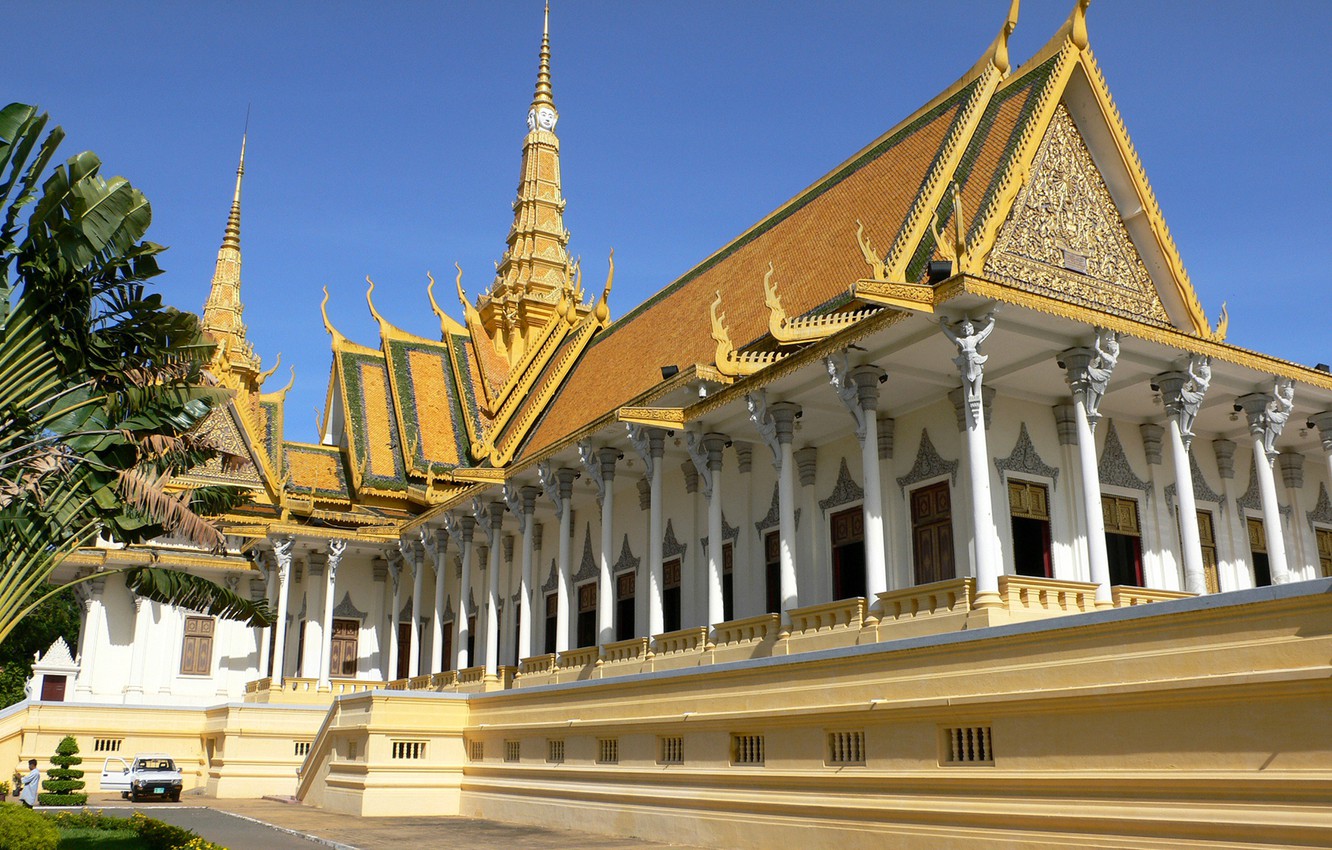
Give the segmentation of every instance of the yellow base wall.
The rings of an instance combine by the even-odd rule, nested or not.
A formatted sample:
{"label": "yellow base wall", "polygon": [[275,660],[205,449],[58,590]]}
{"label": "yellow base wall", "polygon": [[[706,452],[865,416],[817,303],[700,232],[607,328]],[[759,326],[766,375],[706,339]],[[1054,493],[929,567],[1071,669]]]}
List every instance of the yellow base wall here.
{"label": "yellow base wall", "polygon": [[[458,814],[719,847],[1155,847],[1332,846],[1332,723],[1332,614],[1326,581],[1297,586],[1001,627],[686,671],[525,688],[466,698],[437,694],[355,695],[339,700],[338,715],[322,733],[300,793],[307,802],[365,815]],[[763,741],[761,764],[737,764],[737,736]],[[954,764],[956,728],[973,732],[973,760]],[[426,740],[420,759],[393,758],[392,741]],[[678,738],[682,764],[663,764],[663,739]],[[854,764],[834,763],[835,743]],[[552,763],[552,740],[560,743],[564,760]],[[350,754],[339,742],[358,740]]]}

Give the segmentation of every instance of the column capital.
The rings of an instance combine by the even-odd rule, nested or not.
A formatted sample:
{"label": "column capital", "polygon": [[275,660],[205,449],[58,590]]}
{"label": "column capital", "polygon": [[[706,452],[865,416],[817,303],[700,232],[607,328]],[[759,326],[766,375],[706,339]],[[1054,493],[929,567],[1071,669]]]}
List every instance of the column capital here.
{"label": "column capital", "polygon": [[613,481],[616,470],[616,463],[623,458],[623,453],[618,449],[608,446],[598,449],[597,458],[600,464],[600,474],[604,481]]}
{"label": "column capital", "polygon": [[752,444],[744,441],[734,441],[733,445],[737,460],[738,471],[743,474],[751,472],[753,448]]}
{"label": "column capital", "polygon": [[887,380],[888,374],[883,368],[872,364],[864,364],[850,368],[846,376],[855,386],[857,393],[857,399],[862,409],[868,412],[877,410],[877,405],[880,395],[881,385]]}
{"label": "column capital", "polygon": [[306,572],[309,577],[322,577],[328,558],[327,554],[316,551],[311,551],[306,558]]}
{"label": "column capital", "polygon": [[1277,378],[1273,392],[1252,392],[1239,397],[1235,400],[1235,410],[1245,412],[1251,435],[1262,440],[1264,450],[1270,460],[1276,457],[1275,441],[1281,434],[1293,408],[1294,384],[1290,379]]}
{"label": "column capital", "polygon": [[1304,472],[1305,456],[1297,452],[1283,451],[1277,456],[1277,464],[1281,472],[1284,486],[1293,490],[1299,490],[1303,488],[1304,482]]}
{"label": "column capital", "polygon": [[793,441],[795,421],[803,415],[803,408],[794,402],[784,401],[775,403],[769,407],[769,412],[776,427],[776,437],[778,442],[784,444]]}
{"label": "column capital", "polygon": [[1212,443],[1218,466],[1218,470],[1222,479],[1234,479],[1235,475],[1234,457],[1237,447],[1236,442],[1226,439],[1214,439]]}
{"label": "column capital", "polygon": [[459,527],[459,535],[464,545],[468,545],[472,543],[474,533],[476,526],[476,520],[474,516],[465,513],[458,521]]}
{"label": "column capital", "polygon": [[[1139,426],[1148,465],[1161,465],[1163,457],[1163,449],[1164,427],[1154,423],[1144,423]],[[1189,443],[1185,442],[1186,450]]]}
{"label": "column capital", "polygon": [[1309,417],[1307,424],[1310,428],[1318,428],[1324,452],[1332,453],[1332,409],[1316,413]]}
{"label": "column capital", "polygon": [[[964,387],[959,387],[948,392],[947,397],[953,405],[959,431],[966,430],[968,419],[968,396]],[[982,386],[980,393],[982,410],[986,431],[991,427],[993,402],[997,394],[996,390],[992,387]]]}
{"label": "column capital", "polygon": [[562,467],[557,470],[556,476],[558,481],[559,495],[562,500],[570,499],[572,496],[573,482],[579,477],[579,471],[569,467]]}
{"label": "column capital", "polygon": [[815,482],[817,470],[817,449],[813,447],[805,447],[794,452],[793,456],[798,472],[801,486],[812,486]]}
{"label": "column capital", "polygon": [[707,455],[707,465],[709,470],[714,472],[721,469],[723,462],[723,456],[724,450],[730,443],[728,436],[724,434],[715,432],[708,432],[702,436],[702,446]]}
{"label": "column capital", "polygon": [[539,496],[541,492],[539,487],[529,485],[525,485],[519,490],[520,500],[520,513],[526,516],[530,516],[534,513],[536,500]]}
{"label": "column capital", "polygon": [[888,417],[879,417],[877,421],[877,448],[879,460],[888,460],[893,458],[895,434],[895,419]]}
{"label": "column capital", "polygon": [[487,505],[487,514],[488,526],[490,530],[495,531],[501,527],[504,514],[507,508],[505,502],[501,500],[492,500]]}
{"label": "column capital", "polygon": [[1162,401],[1168,416],[1177,422],[1186,450],[1194,437],[1193,425],[1211,380],[1210,357],[1193,355],[1183,370],[1172,370],[1157,375],[1152,379],[1151,387],[1160,392]]}
{"label": "column capital", "polygon": [[1097,327],[1094,345],[1072,348],[1061,352],[1057,359],[1057,364],[1066,370],[1066,379],[1076,400],[1082,402],[1090,425],[1093,430],[1100,417],[1099,405],[1107,389],[1110,377],[1117,363],[1120,351],[1119,336],[1115,331]]}
{"label": "column capital", "polygon": [[661,428],[649,427],[631,423],[626,423],[626,429],[631,445],[643,461],[646,473],[650,478],[654,473],[656,462],[664,455],[664,442],[667,432]]}

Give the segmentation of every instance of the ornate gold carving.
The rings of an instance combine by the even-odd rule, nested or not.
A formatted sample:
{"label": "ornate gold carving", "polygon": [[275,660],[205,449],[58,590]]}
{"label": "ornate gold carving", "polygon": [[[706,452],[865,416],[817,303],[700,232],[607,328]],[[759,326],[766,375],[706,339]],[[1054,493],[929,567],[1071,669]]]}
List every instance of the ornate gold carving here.
{"label": "ornate gold carving", "polygon": [[855,298],[869,303],[926,313],[933,313],[935,306],[935,295],[934,288],[928,284],[894,283],[863,279],[853,283],[852,293]]}
{"label": "ornate gold carving", "polygon": [[1332,390],[1332,375],[1289,361],[1251,351],[1175,329],[1147,323],[1135,317],[1121,317],[1093,308],[1071,303],[1059,297],[1025,291],[1025,287],[969,276],[960,276],[952,279],[948,293],[940,293],[936,303],[940,304],[966,293],[1107,329],[1192,354],[1198,354],[1253,370],[1295,380],[1305,385]]}
{"label": "ornate gold carving", "polygon": [[725,314],[719,312],[722,300],[719,289],[710,310],[712,329],[712,337],[717,344],[716,353],[716,367],[724,374],[731,377],[750,375],[784,358],[785,354],[776,351],[762,352],[738,352],[733,345],[724,324]]}
{"label": "ornate gold carving", "polygon": [[678,429],[684,426],[684,408],[637,407],[626,406],[618,409],[617,414],[618,421],[668,429]]}
{"label": "ornate gold carving", "polygon": [[765,302],[769,309],[769,331],[776,340],[784,345],[801,344],[820,340],[877,312],[877,307],[847,312],[808,316],[794,319],[788,318],[781,304],[773,278],[774,266],[770,263],[764,279]]}
{"label": "ornate gold carving", "polygon": [[870,266],[872,273],[872,279],[879,281],[887,281],[888,277],[885,262],[874,249],[868,237],[864,235],[864,227],[860,220],[856,220],[856,238],[866,264]]}
{"label": "ornate gold carving", "polygon": [[952,214],[950,218],[951,227],[943,227],[938,224],[938,209],[932,214],[929,231],[935,237],[936,247],[941,257],[951,262],[955,273],[970,271],[968,262],[969,256],[966,234],[966,227],[959,186],[955,180],[948,186],[952,196]]}
{"label": "ornate gold carving", "polygon": [[[1119,315],[1167,324],[1171,321],[1083,140],[1067,110],[1060,103],[1038,149],[1027,185],[1020,192],[985,265],[986,275],[1038,293],[1060,297]],[[1067,268],[1085,260],[1085,274]]]}

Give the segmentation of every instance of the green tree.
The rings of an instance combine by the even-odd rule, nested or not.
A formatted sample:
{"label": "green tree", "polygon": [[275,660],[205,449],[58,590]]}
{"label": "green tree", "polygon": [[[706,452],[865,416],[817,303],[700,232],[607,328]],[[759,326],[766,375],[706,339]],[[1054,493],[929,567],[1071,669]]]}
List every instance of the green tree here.
{"label": "green tree", "polygon": [[[80,607],[72,588],[65,588],[32,611],[24,620],[23,627],[12,632],[0,645],[0,709],[25,699],[24,687],[30,677],[34,653],[46,651],[57,638],[63,637],[70,647],[77,647],[80,625]],[[29,603],[35,602],[49,593],[53,588],[49,585],[43,585],[29,595]]]}
{"label": "green tree", "polygon": [[38,800],[40,805],[49,806],[80,806],[86,803],[88,795],[81,790],[86,786],[83,777],[85,772],[75,766],[82,763],[77,742],[73,736],[65,736],[59,743],[50,762],[55,766],[48,770],[47,777],[41,784],[47,793],[40,793]]}
{"label": "green tree", "polygon": [[[202,370],[212,352],[195,316],[166,306],[144,283],[161,272],[156,259],[164,248],[143,239],[152,217],[149,201],[122,178],[103,179],[98,157],[87,151],[49,169],[64,133],[58,126],[43,136],[49,117],[32,106],[10,103],[0,113],[0,235],[0,554],[0,642],[50,593],[30,600],[67,555],[101,536],[122,543],[136,543],[170,532],[215,550],[224,546],[223,534],[204,517],[240,504],[247,494],[229,487],[186,488],[175,482],[178,475],[222,453],[195,428],[215,406],[226,402],[225,392],[211,385]],[[259,625],[272,622],[271,611],[216,584],[180,571],[141,567],[124,570],[129,589],[145,597]]]}

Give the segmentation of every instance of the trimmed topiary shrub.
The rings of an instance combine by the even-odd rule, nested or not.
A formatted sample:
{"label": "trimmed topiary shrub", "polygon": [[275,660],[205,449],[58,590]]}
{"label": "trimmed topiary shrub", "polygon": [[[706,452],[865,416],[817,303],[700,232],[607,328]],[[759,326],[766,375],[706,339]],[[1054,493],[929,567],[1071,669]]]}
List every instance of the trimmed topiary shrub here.
{"label": "trimmed topiary shrub", "polygon": [[0,850],[56,850],[59,843],[59,831],[55,826],[40,814],[20,805],[8,803],[0,803]]}
{"label": "trimmed topiary shrub", "polygon": [[81,793],[86,784],[83,780],[84,771],[73,768],[82,762],[76,740],[73,736],[65,736],[58,745],[55,754],[50,760],[53,765],[41,785],[46,792],[39,795],[38,802],[44,806],[80,806],[86,803],[88,794]]}

